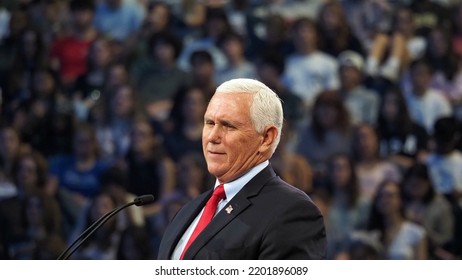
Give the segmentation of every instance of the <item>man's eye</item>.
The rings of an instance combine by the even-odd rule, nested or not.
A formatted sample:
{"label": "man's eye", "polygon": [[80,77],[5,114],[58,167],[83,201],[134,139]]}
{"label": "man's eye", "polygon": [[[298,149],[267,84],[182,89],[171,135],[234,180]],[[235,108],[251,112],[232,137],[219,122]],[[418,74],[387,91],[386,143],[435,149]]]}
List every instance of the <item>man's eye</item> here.
{"label": "man's eye", "polygon": [[227,123],[223,125],[225,126],[224,127],[228,129],[235,129],[236,127],[228,123]]}

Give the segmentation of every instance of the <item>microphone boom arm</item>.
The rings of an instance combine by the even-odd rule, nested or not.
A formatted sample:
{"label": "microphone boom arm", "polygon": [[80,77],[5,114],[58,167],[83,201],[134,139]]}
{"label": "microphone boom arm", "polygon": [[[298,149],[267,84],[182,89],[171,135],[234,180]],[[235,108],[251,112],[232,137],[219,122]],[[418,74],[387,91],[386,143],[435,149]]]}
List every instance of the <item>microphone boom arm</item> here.
{"label": "microphone boom arm", "polygon": [[119,212],[128,207],[133,205],[140,206],[150,203],[155,200],[153,195],[143,195],[138,197],[137,197],[131,202],[118,207],[110,211],[102,216],[76,238],[72,244],[62,253],[58,256],[57,260],[65,260],[69,258],[94,232],[111,218]]}

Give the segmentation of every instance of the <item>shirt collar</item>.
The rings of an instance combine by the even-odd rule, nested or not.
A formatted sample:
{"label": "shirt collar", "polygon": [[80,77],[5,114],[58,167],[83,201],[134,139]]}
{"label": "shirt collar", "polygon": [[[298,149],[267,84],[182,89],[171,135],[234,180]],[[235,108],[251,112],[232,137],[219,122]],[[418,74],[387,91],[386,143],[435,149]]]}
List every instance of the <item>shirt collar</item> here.
{"label": "shirt collar", "polygon": [[[246,184],[260,172],[269,165],[269,161],[267,160],[257,165],[251,169],[246,173],[240,177],[230,182],[224,183],[224,188],[226,196],[226,200],[229,202]],[[220,185],[220,183],[217,178],[214,189],[215,188]]]}

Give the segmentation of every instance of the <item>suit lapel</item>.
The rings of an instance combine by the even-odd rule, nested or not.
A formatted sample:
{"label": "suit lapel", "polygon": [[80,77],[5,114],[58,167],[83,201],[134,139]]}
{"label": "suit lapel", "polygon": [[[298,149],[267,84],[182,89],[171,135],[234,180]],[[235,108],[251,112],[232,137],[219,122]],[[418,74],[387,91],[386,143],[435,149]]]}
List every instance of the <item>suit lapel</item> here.
{"label": "suit lapel", "polygon": [[[259,173],[243,187],[229,203],[217,214],[206,228],[200,233],[196,239],[190,246],[184,256],[184,259],[192,259],[198,253],[200,249],[204,247],[210,239],[211,239],[223,228],[248,208],[252,204],[250,198],[257,195],[263,187],[265,183],[276,175],[270,165]],[[226,211],[227,207],[232,207],[232,211],[228,214]]]}
{"label": "suit lapel", "polygon": [[187,229],[205,205],[205,204],[211,195],[213,191],[213,189],[204,193],[194,200],[188,205],[181,209],[179,213],[177,213],[178,220],[173,219],[172,223],[176,226],[171,227],[171,231],[165,233],[164,235],[166,239],[165,241],[166,255],[160,257],[163,259],[167,259],[171,256],[176,245]]}

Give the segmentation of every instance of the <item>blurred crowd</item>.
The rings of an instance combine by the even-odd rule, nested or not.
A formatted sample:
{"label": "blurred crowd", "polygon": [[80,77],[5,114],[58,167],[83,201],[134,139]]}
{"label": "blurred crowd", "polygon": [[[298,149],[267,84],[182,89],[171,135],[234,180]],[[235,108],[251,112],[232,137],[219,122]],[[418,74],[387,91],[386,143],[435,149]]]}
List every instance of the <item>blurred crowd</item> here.
{"label": "blurred crowd", "polygon": [[258,79],[274,89],[283,102],[285,122],[281,143],[271,161],[279,176],[310,195],[324,214],[327,231],[329,259],[461,259],[462,249],[462,1],[456,0],[39,0],[0,0],[0,259],[54,259],[87,227],[108,211],[131,201],[138,195],[154,194],[155,203],[141,207],[131,207],[106,223],[71,257],[77,259],[155,259],[159,243],[166,225],[180,207],[213,185],[214,179],[208,174],[201,147],[203,116],[209,99],[222,81],[241,77]]}

